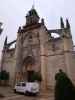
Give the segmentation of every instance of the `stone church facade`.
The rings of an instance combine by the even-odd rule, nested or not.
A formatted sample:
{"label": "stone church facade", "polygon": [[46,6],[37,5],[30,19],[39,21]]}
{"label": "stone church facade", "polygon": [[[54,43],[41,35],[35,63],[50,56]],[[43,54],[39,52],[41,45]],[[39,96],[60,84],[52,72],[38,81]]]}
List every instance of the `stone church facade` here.
{"label": "stone church facade", "polygon": [[[40,73],[42,77],[42,81],[41,84],[43,88],[49,88],[54,87],[55,79],[55,74],[59,71],[57,70],[61,69],[70,77],[73,82],[75,82],[75,64],[74,66],[75,60],[75,55],[74,48],[73,44],[71,31],[69,21],[68,23],[68,19],[66,19],[66,24],[65,26],[62,18],[60,18],[60,29],[54,29],[50,30],[45,26],[44,19],[40,19],[42,20],[40,21],[39,22],[40,18],[38,15],[38,14],[34,8],[33,8],[27,13],[26,18],[26,24],[18,29],[17,35],[17,39],[9,43],[7,43],[7,36],[4,43],[4,45],[2,53],[1,70],[7,70],[5,71],[9,72],[10,76],[9,84],[12,85],[16,82],[19,81],[26,81],[29,75],[33,75],[29,73],[35,72],[39,72]],[[10,46],[14,43],[16,44],[15,48],[10,48]],[[52,35],[53,33],[58,35],[59,36],[55,37]]]}

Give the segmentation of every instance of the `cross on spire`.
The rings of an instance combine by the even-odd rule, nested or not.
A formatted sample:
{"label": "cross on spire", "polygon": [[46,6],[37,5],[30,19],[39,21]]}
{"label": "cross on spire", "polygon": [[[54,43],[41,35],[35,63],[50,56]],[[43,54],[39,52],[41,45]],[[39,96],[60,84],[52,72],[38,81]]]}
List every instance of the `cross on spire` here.
{"label": "cross on spire", "polygon": [[35,8],[35,0],[33,0],[32,10],[33,9]]}

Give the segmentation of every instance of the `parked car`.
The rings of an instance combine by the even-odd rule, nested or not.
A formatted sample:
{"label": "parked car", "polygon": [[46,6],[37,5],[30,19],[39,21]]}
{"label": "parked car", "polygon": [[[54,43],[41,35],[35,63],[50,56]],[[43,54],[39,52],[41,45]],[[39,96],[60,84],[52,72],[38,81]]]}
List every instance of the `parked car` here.
{"label": "parked car", "polygon": [[37,95],[39,92],[39,83],[35,82],[20,82],[16,84],[14,88],[14,92],[17,92],[27,94],[33,94]]}

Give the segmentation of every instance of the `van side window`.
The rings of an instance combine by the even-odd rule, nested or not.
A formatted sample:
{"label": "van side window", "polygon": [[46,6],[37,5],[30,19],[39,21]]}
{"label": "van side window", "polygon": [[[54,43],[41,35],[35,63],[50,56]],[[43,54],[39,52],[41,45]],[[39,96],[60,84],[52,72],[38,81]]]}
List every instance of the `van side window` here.
{"label": "van side window", "polygon": [[24,83],[22,83],[22,86],[26,86],[26,84]]}

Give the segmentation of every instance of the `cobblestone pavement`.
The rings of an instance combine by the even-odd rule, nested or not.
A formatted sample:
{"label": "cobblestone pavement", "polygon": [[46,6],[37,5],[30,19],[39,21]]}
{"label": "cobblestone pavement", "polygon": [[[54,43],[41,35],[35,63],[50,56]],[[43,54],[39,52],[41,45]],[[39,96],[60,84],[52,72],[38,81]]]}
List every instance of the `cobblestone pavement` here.
{"label": "cobblestone pavement", "polygon": [[53,97],[45,97],[47,98],[43,97],[30,97],[20,95],[9,97],[2,99],[0,100],[53,100]]}
{"label": "cobblestone pavement", "polygon": [[0,94],[3,94],[4,96],[4,98],[0,98],[0,100],[54,100],[53,97],[54,97],[52,92],[48,92],[50,91],[47,92],[47,91],[42,93],[41,93],[37,96],[31,97],[33,96],[27,96],[19,94],[16,94],[12,91],[14,90],[9,87],[8,88],[6,87],[0,87]]}

